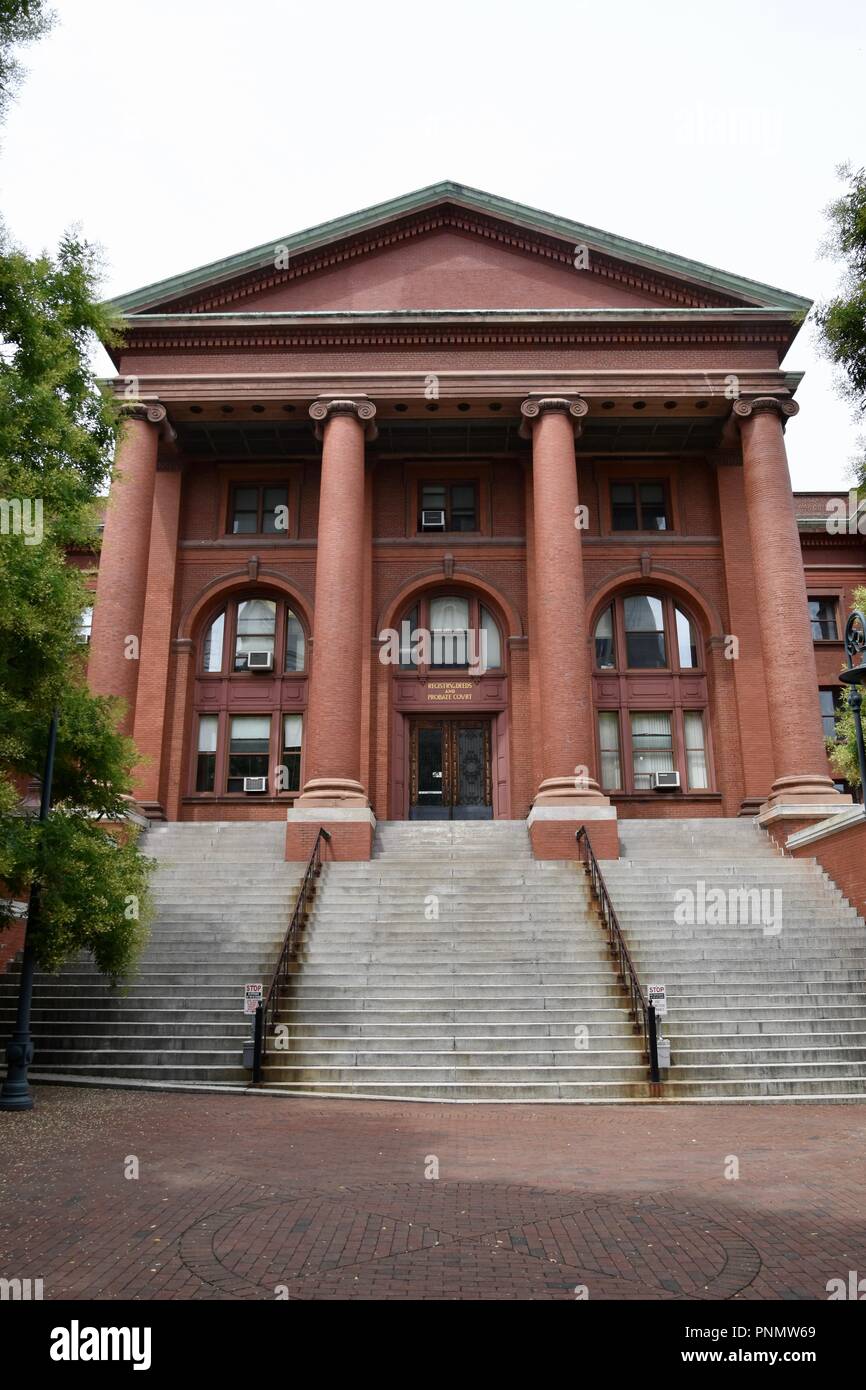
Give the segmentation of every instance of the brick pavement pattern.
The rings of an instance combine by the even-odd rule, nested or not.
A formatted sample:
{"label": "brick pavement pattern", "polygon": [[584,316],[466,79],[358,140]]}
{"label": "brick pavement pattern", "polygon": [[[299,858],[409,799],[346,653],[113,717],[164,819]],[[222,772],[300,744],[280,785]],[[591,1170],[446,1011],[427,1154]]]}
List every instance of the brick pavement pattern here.
{"label": "brick pavement pattern", "polygon": [[[600,1107],[403,1104],[45,1087],[29,1115],[0,1114],[0,1277],[43,1278],[45,1299],[554,1299],[779,1300],[825,1298],[827,1280],[866,1270],[866,1198],[863,1178],[866,1108],[853,1105]],[[736,1158],[740,1177],[727,1178]]]}

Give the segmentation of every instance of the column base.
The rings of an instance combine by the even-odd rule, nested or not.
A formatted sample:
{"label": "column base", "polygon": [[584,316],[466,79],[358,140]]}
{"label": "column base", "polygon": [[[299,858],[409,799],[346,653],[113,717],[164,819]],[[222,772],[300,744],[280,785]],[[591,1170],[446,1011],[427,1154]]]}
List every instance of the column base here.
{"label": "column base", "polygon": [[322,855],[324,861],[366,861],[371,858],[376,821],[370,806],[317,807],[296,805],[287,811],[287,824],[285,857],[287,861],[306,863],[311,855],[319,828],[323,827],[331,834],[331,840],[323,846]]}
{"label": "column base", "polygon": [[[770,836],[779,848],[784,849],[789,836],[818,822],[845,812],[854,804],[850,795],[839,793],[829,782],[830,794],[825,793],[822,799],[808,795],[810,787],[805,786],[806,795],[798,796],[794,788],[786,788],[777,796],[781,783],[776,783],[767,802],[761,807],[757,817],[758,823]],[[802,779],[809,783],[821,783],[822,779]],[[796,779],[781,779],[785,782],[794,783]]]}
{"label": "column base", "polygon": [[800,805],[814,802],[822,805],[831,804],[841,807],[852,802],[851,795],[839,793],[829,775],[804,774],[800,776],[788,776],[776,779],[771,788],[765,805],[796,804]]}
{"label": "column base", "polygon": [[548,778],[542,781],[535,796],[533,805],[570,806],[598,805],[609,806],[610,802],[601,790],[597,782],[591,779],[580,779],[572,777],[564,777]]}
{"label": "column base", "polygon": [[534,805],[526,819],[534,858],[545,860],[575,860],[580,858],[575,835],[581,827],[585,827],[594,854],[601,859],[619,859],[619,846],[616,808],[603,798],[594,802],[586,798],[559,805],[553,804]]}
{"label": "column base", "polygon": [[296,807],[310,806],[343,807],[349,806],[368,807],[369,803],[366,793],[361,783],[351,779],[335,778],[319,778],[309,780],[304,786],[302,793],[295,802]]}

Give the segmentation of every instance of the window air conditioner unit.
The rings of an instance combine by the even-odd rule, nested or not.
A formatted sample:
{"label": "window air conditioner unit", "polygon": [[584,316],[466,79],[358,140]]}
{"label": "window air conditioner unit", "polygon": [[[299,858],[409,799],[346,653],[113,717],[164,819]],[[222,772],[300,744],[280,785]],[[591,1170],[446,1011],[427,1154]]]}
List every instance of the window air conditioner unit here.
{"label": "window air conditioner unit", "polygon": [[424,509],[421,514],[422,526],[422,530],[427,531],[437,530],[444,531],[446,528],[444,509]]}
{"label": "window air conditioner unit", "polygon": [[245,776],[243,780],[243,788],[245,793],[262,793],[267,791],[267,776]]}
{"label": "window air conditioner unit", "polygon": [[273,669],[273,651],[250,651],[247,655],[247,668],[250,670],[256,670],[269,671]]}
{"label": "window air conditioner unit", "polygon": [[679,772],[655,772],[652,776],[653,778],[652,783],[653,789],[659,791],[676,789],[680,789],[680,776]]}

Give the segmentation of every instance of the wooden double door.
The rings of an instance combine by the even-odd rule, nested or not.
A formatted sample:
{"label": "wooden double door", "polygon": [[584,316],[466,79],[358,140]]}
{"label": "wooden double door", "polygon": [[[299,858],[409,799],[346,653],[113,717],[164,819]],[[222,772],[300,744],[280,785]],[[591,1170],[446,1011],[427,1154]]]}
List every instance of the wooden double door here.
{"label": "wooden double door", "polygon": [[491,719],[443,718],[414,718],[411,722],[410,751],[410,819],[446,820],[453,819],[488,819],[493,818],[491,764]]}

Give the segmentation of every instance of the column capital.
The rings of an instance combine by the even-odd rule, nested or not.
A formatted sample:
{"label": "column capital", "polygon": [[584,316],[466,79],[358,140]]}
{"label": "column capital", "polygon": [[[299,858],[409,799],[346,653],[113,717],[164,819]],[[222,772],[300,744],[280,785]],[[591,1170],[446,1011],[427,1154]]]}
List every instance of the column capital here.
{"label": "column capital", "polygon": [[324,425],[336,415],[353,415],[365,428],[365,439],[370,443],[376,438],[377,432],[374,420],[376,413],[376,405],[368,399],[331,398],[315,400],[309,408],[310,417],[314,421],[316,438],[322,441]]}
{"label": "column capital", "polygon": [[745,400],[740,398],[734,402],[733,411],[739,423],[757,414],[766,413],[775,413],[782,423],[788,417],[792,417],[799,413],[799,406],[797,402],[788,398],[780,398],[769,396],[764,396]]}
{"label": "column capital", "polygon": [[163,452],[158,456],[157,469],[175,471],[182,468],[182,461],[178,448],[176,432],[168,418],[166,406],[158,402],[146,402],[134,400],[121,402],[120,412],[122,420],[134,419],[156,427],[156,433]]}
{"label": "column capital", "polygon": [[151,424],[162,425],[167,419],[167,411],[164,405],[154,402],[130,401],[121,404],[120,412],[123,417],[144,421]]}
{"label": "column capital", "polygon": [[574,421],[575,436],[579,435],[581,428],[580,419],[588,413],[589,405],[582,397],[562,397],[558,396],[540,397],[529,397],[521,403],[520,410],[522,418],[519,434],[524,438],[531,438],[532,426],[542,415],[549,413],[561,413],[569,415]]}

